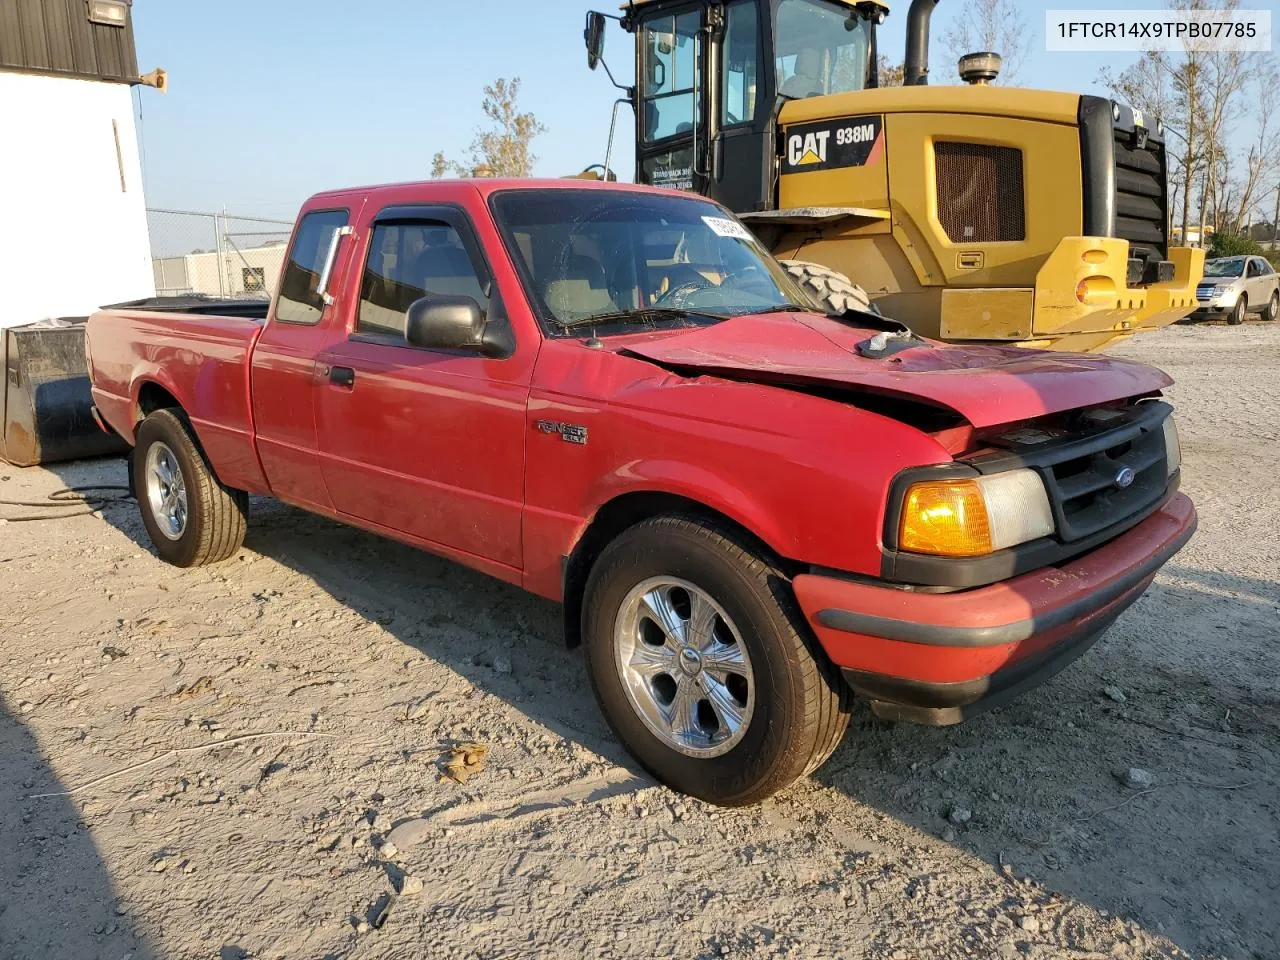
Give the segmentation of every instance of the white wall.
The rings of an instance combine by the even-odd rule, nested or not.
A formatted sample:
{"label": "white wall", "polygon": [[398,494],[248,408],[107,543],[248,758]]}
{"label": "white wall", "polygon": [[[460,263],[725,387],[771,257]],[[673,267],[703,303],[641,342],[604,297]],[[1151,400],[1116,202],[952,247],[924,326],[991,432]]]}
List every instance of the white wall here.
{"label": "white wall", "polygon": [[[0,329],[53,316],[85,315],[105,303],[152,296],[154,292],[141,173],[130,88],[124,84],[0,72]],[[118,130],[120,160],[112,127],[113,119]]]}

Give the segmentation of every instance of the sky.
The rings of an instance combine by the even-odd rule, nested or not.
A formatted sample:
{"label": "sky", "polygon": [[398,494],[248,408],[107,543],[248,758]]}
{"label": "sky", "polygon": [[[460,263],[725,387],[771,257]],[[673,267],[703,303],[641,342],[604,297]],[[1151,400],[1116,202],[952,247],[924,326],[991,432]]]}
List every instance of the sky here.
{"label": "sky", "polygon": [[[437,150],[462,160],[481,121],[482,87],[499,77],[522,79],[520,107],[533,112],[549,131],[535,141],[538,175],[562,176],[603,161],[613,100],[618,96],[602,70],[588,72],[582,38],[586,0],[345,0],[221,0],[217,2],[134,0],[133,12],[140,70],[164,67],[169,73],[169,91],[134,88],[148,206],[291,219],[304,198],[326,188],[426,178]],[[1018,77],[1019,85],[1100,94],[1099,69],[1126,67],[1137,55],[1046,53],[1044,38],[1044,10],[1107,7],[1101,0],[1019,1],[1032,37],[1030,54]],[[932,82],[959,82],[937,40],[966,8],[966,0],[941,0],[933,21]],[[893,12],[880,29],[880,48],[893,62],[902,62],[907,0],[891,0]],[[631,38],[611,22],[604,57],[624,84],[633,71]],[[613,167],[627,180],[633,164],[633,115],[622,106]],[[1155,0],[1124,0],[1127,8],[1158,8]],[[619,0],[612,0],[602,10],[614,13]]]}

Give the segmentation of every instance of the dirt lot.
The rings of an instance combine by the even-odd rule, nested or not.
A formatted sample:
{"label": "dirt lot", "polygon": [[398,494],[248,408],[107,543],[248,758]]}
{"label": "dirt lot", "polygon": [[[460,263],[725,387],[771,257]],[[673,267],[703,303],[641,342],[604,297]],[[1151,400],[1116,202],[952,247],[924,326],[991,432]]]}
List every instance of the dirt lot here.
{"label": "dirt lot", "polygon": [[[841,749],[811,781],[752,811],[721,811],[676,796],[639,775],[599,720],[578,653],[562,649],[557,608],[446,562],[270,502],[255,502],[247,549],[222,566],[180,572],[153,557],[131,501],[96,515],[0,527],[0,958],[20,958],[621,957],[1280,957],[1280,718],[1280,545],[1280,324],[1167,329],[1117,351],[1165,367],[1176,379],[1187,489],[1201,508],[1200,534],[1090,654],[1044,688],[958,729],[885,726],[860,710]],[[0,499],[34,499],[71,484],[124,482],[120,460],[0,472]],[[488,744],[485,768],[464,785],[440,779],[440,760],[460,740]],[[1131,766],[1151,774],[1144,790],[1121,782]]]}

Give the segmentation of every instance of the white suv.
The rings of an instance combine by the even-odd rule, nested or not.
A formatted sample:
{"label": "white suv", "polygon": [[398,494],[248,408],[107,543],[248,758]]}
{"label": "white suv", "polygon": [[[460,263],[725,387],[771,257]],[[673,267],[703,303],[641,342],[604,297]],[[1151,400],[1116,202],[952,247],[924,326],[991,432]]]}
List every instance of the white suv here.
{"label": "white suv", "polygon": [[1234,256],[1206,260],[1204,276],[1197,288],[1198,309],[1191,315],[1193,319],[1219,318],[1225,316],[1229,324],[1235,325],[1243,322],[1247,312],[1259,313],[1262,320],[1275,320],[1280,312],[1280,276],[1265,258],[1258,256]]}

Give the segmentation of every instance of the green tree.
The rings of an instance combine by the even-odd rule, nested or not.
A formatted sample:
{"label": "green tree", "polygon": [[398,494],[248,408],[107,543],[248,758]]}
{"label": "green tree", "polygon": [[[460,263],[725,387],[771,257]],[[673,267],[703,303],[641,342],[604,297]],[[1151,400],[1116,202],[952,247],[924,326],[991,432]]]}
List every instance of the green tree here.
{"label": "green tree", "polygon": [[1235,234],[1222,234],[1214,233],[1208,255],[1212,257],[1222,257],[1246,255],[1264,255],[1264,250],[1260,244],[1247,236]]}
{"label": "green tree", "polygon": [[451,173],[460,176],[530,177],[537,158],[531,151],[532,141],[548,129],[530,112],[520,112],[518,101],[521,81],[518,77],[510,80],[500,78],[484,88],[483,112],[490,123],[489,127],[478,129],[469,149],[469,164],[448,159],[442,151],[433,156],[431,176],[438,179]]}

